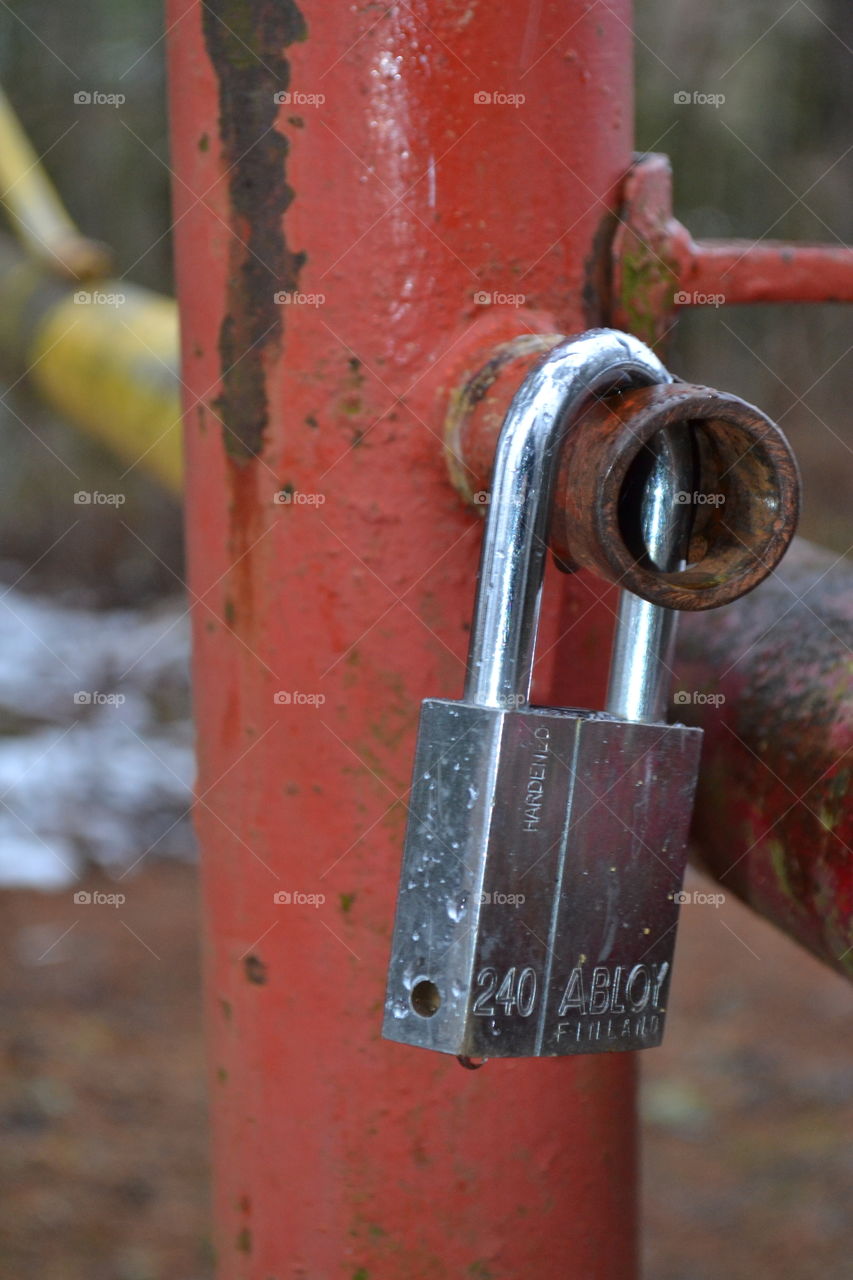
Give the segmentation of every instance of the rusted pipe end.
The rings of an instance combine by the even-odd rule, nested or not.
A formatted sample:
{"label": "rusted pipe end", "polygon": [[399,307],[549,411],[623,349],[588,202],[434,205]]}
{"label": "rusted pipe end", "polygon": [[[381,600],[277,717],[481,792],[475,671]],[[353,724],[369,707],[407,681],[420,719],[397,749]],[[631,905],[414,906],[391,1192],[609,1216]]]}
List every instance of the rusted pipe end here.
{"label": "rusted pipe end", "polygon": [[[798,467],[783,434],[765,414],[737,397],[701,387],[680,383],[630,390],[595,401],[571,430],[560,464],[551,525],[551,543],[558,565],[567,570],[584,567],[654,603],[676,609],[705,610],[732,602],[758,585],[777,566],[795,533],[799,510]],[[522,382],[544,355],[565,339],[562,335],[541,331],[483,345],[469,342],[440,386],[446,409],[445,450],[451,482],[466,502],[485,511],[496,442],[512,399]],[[664,574],[650,560],[640,534],[640,502],[652,453],[645,447],[656,433],[665,429],[690,432],[695,466],[678,499],[690,508],[689,537],[684,548],[685,569]]]}
{"label": "rusted pipe end", "polygon": [[[680,383],[635,389],[593,403],[570,434],[561,460],[551,538],[556,557],[567,567],[585,567],[654,603],[677,609],[703,610],[729,603],[750,591],[774,571],[794,536],[799,512],[799,473],[785,436],[768,417],[739,398],[707,388]],[[640,533],[640,500],[653,454],[645,447],[656,433],[665,429],[690,432],[694,442],[694,478],[678,493],[677,500],[689,506],[692,517],[683,571],[663,573],[650,560]]]}

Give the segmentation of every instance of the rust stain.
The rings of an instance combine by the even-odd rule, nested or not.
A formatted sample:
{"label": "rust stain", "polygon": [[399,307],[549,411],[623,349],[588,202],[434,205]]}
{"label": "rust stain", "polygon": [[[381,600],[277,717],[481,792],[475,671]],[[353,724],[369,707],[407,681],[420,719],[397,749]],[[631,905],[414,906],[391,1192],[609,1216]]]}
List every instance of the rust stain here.
{"label": "rust stain", "polygon": [[290,45],[307,37],[306,22],[294,0],[207,0],[202,8],[205,45],[219,84],[219,129],[223,167],[227,171],[232,238],[226,312],[220,328],[219,348],[222,390],[215,406],[222,420],[225,449],[233,459],[243,463],[262,452],[269,413],[266,379],[266,352],[280,349],[284,309],[274,301],[276,293],[296,290],[306,254],[293,251],[287,244],[283,218],[295,195],[286,178],[289,140],[273,126],[280,107],[274,96],[289,89],[291,68],[285,53]]}
{"label": "rust stain", "polygon": [[267,981],[267,966],[256,954],[251,954],[244,959],[244,969],[245,975],[248,981],[256,985],[265,985]]}
{"label": "rust stain", "polygon": [[590,328],[610,323],[612,310],[612,243],[617,221],[616,215],[608,211],[601,220],[594,236],[591,251],[584,262],[584,283],[582,291],[582,301],[586,323]]}

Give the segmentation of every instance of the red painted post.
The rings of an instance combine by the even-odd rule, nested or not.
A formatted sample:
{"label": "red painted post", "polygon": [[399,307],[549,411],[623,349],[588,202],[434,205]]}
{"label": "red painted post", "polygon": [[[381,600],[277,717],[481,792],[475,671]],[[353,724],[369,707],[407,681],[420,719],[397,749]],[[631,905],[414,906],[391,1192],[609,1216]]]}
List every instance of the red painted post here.
{"label": "red painted post", "polygon": [[[624,1280],[635,1275],[635,1124],[630,1056],[493,1063],[474,1073],[447,1059],[381,1041],[379,1029],[418,702],[425,695],[460,696],[481,525],[451,487],[442,452],[438,368],[490,305],[503,337],[545,326],[571,333],[604,319],[606,234],[632,145],[631,14],[627,0],[489,4],[296,5],[290,0],[170,0],[169,31],[177,269],[186,393],[187,505],[199,758],[197,824],[202,846],[218,1273],[222,1280],[421,1280],[478,1276],[495,1280]],[[602,699],[607,610],[572,628],[550,655],[575,674],[570,697],[589,706]],[[590,586],[560,578],[570,626],[589,607]]]}

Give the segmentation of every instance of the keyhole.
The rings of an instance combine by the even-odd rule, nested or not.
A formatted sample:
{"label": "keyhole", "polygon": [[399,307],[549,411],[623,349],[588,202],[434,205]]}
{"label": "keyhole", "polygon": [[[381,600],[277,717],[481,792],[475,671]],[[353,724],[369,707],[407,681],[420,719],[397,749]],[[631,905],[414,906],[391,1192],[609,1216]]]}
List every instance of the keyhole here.
{"label": "keyhole", "polygon": [[422,979],[412,988],[410,1000],[413,1010],[422,1017],[432,1017],[439,1009],[441,1002],[441,997],[436,985],[428,979]]}

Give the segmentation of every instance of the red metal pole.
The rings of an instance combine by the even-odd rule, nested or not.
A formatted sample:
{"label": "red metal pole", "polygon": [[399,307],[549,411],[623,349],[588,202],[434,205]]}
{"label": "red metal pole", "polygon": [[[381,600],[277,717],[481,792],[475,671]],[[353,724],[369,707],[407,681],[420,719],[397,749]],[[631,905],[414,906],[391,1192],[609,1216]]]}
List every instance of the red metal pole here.
{"label": "red metal pole", "polygon": [[[304,5],[288,0],[171,0],[169,7],[176,250],[186,392],[187,506],[199,755],[197,822],[202,846],[218,1264],[222,1280],[415,1280],[444,1277],[626,1280],[635,1275],[635,1127],[631,1057],[492,1063],[479,1072],[378,1038],[418,701],[425,695],[459,696],[481,527],[448,483],[436,392],[441,364],[491,306],[495,338],[543,327],[569,333],[604,319],[606,238],[632,145],[631,14],[627,0],[462,5]],[[602,699],[607,612],[573,627],[559,645],[560,668],[577,672],[571,697],[590,706]],[[588,610],[590,587],[564,579],[570,626]]]}

